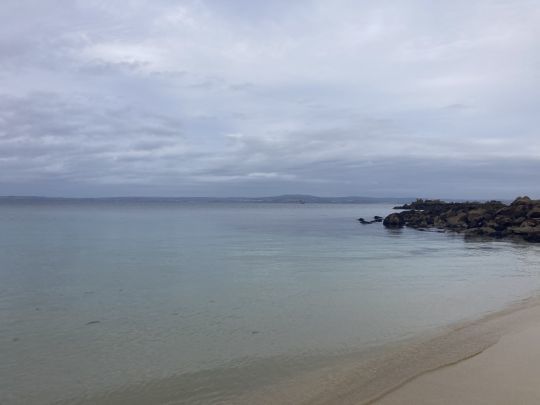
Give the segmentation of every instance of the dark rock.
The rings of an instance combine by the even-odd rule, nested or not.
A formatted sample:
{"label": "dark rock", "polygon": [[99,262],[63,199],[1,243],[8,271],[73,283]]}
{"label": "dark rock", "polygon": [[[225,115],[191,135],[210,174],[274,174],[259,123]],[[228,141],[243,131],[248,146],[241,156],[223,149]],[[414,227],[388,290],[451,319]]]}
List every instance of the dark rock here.
{"label": "dark rock", "polygon": [[483,227],[479,228],[480,235],[491,236],[497,236],[498,231],[496,229],[489,227]]}
{"label": "dark rock", "polygon": [[523,235],[523,237],[526,241],[530,242],[534,242],[539,243],[540,241],[540,230],[536,229],[538,230],[532,231],[530,233]]}
{"label": "dark rock", "polygon": [[522,226],[510,228],[511,233],[517,235],[522,236],[526,240],[534,242],[540,242],[540,227],[534,226],[528,226],[527,224],[523,224]]}
{"label": "dark rock", "polygon": [[503,230],[510,226],[514,223],[513,218],[510,216],[497,215],[491,222],[490,220],[490,225],[494,227],[495,229],[499,230]]}
{"label": "dark rock", "polygon": [[382,222],[383,220],[383,218],[379,216],[375,216],[373,220],[369,221],[368,221],[363,218],[358,218],[358,221],[363,224],[370,224],[378,222]]}
{"label": "dark rock", "polygon": [[531,227],[535,227],[540,225],[540,219],[537,220],[537,219],[530,218],[523,221],[520,226],[522,227],[524,226]]}
{"label": "dark rock", "polygon": [[487,218],[486,217],[487,210],[482,208],[478,208],[476,209],[472,209],[472,210],[468,212],[466,220],[469,226],[478,227],[482,226],[484,222]]}
{"label": "dark rock", "polygon": [[540,200],[533,200],[526,196],[519,197],[508,206],[499,201],[450,203],[439,200],[425,200],[419,199],[412,203],[397,208],[405,210],[388,215],[383,221],[384,226],[391,228],[396,228],[405,226],[423,230],[433,228],[463,232],[467,235],[481,235],[490,237],[519,236],[526,240],[535,242],[540,241]]}
{"label": "dark rock", "polygon": [[394,213],[389,215],[384,219],[383,224],[384,226],[389,227],[395,228],[404,226],[405,222],[401,215],[398,213]]}
{"label": "dark rock", "polygon": [[405,204],[401,206],[394,207],[394,209],[415,209],[419,210],[428,209],[441,204],[444,204],[444,202],[440,200],[429,200],[417,199],[416,201],[409,204]]}
{"label": "dark rock", "polygon": [[94,321],[90,321],[85,324],[87,325],[98,324],[101,322],[98,320],[92,320]]}
{"label": "dark rock", "polygon": [[467,228],[467,213],[463,212],[460,212],[456,214],[447,218],[447,223],[448,227],[456,229],[463,228]]}
{"label": "dark rock", "polygon": [[522,196],[524,197],[519,197],[514,200],[511,204],[512,206],[517,205],[527,205],[532,203],[532,200],[527,196]]}
{"label": "dark rock", "polygon": [[539,218],[540,220],[540,206],[534,208],[530,211],[528,212],[527,217],[530,218]]}

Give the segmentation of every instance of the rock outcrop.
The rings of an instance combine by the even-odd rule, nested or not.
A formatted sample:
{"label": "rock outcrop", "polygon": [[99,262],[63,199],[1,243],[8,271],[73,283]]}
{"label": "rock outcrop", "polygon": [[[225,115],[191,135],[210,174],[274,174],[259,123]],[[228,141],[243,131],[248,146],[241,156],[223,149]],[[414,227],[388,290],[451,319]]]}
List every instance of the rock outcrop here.
{"label": "rock outcrop", "polygon": [[406,226],[419,229],[434,228],[462,232],[468,235],[480,235],[499,238],[510,236],[518,236],[528,241],[535,242],[540,242],[540,200],[533,200],[528,197],[519,197],[509,205],[504,204],[500,201],[449,203],[439,200],[420,200],[394,208],[405,210],[400,212],[390,214],[383,221],[384,226],[391,228]]}

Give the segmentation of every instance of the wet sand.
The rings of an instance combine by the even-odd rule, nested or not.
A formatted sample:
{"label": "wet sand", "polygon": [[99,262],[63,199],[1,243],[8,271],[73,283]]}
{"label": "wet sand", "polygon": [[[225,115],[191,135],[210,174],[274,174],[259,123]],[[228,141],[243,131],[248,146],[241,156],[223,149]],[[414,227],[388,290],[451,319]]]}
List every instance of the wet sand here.
{"label": "wet sand", "polygon": [[497,343],[472,358],[422,375],[385,396],[375,403],[381,405],[417,404],[540,404],[540,398],[540,307],[530,308],[519,314],[519,322],[513,325],[513,329],[505,333]]}
{"label": "wet sand", "polygon": [[275,403],[320,405],[341,404],[378,404],[385,405],[408,404],[540,404],[540,386],[538,382],[540,369],[540,300],[535,296],[477,320],[455,325],[435,336],[414,342],[407,342],[389,349],[383,359],[378,354],[376,360],[355,366],[353,358],[341,362],[341,370],[337,366],[318,371],[319,375],[303,376],[304,380],[289,381],[289,387],[269,387],[258,395],[248,395],[245,402],[265,404]]}

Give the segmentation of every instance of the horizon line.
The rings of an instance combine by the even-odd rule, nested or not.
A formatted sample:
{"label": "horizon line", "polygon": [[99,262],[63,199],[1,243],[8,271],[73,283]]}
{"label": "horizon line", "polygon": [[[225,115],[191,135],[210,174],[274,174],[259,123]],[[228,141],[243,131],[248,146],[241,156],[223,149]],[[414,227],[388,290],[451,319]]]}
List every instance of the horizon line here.
{"label": "horizon line", "polygon": [[[35,195],[0,195],[0,199],[23,199],[78,200],[115,200],[124,199],[155,200],[159,199],[163,200],[194,199],[231,200],[251,200],[264,199],[287,198],[294,198],[300,201],[304,198],[327,199],[355,199],[378,200],[405,200],[414,201],[420,198],[426,200],[433,200],[437,199],[445,201],[487,201],[494,200],[493,198],[467,198],[445,197],[432,197],[428,198],[424,197],[400,196],[373,196],[351,195],[342,195],[324,196],[309,194],[277,194],[275,195],[247,196],[213,196],[209,195],[201,196],[161,196],[157,195],[153,196],[124,195],[108,196],[57,196]],[[515,198],[501,198],[495,199],[502,201],[511,201]]]}

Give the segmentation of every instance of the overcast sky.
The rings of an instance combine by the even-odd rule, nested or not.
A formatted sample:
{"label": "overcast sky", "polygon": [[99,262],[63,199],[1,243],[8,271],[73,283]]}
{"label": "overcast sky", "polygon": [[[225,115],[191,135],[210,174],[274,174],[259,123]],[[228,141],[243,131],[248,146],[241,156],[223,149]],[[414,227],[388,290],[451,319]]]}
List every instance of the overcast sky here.
{"label": "overcast sky", "polygon": [[0,7],[0,195],[103,196],[121,195],[198,196],[248,196],[300,193],[326,195],[407,196],[470,198],[510,198],[521,193],[540,197],[540,1],[391,1],[331,0],[300,1],[212,0],[190,1],[154,0],[46,0],[2,0]]}

